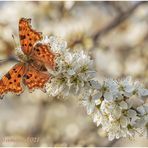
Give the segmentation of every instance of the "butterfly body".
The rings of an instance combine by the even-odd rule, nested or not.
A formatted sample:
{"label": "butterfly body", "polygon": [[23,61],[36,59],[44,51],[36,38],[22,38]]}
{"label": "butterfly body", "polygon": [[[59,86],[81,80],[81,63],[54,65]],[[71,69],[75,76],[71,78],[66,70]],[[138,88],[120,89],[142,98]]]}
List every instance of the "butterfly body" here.
{"label": "butterfly body", "polygon": [[38,42],[42,39],[41,33],[37,32],[30,27],[31,20],[29,19],[21,18],[19,22],[19,32],[21,48],[19,48],[20,52],[18,52],[18,57],[20,62],[18,63],[14,66],[4,75],[0,81],[0,97],[2,98],[4,94],[8,92],[12,92],[16,94],[19,94],[23,92],[23,86],[27,86],[29,90],[33,90],[37,88],[42,89],[42,91],[44,87],[46,82],[50,79],[50,75],[47,72],[46,66],[47,67],[53,69],[54,69],[55,65],[54,61],[55,57],[55,56],[50,50],[48,46],[49,45],[42,44]]}

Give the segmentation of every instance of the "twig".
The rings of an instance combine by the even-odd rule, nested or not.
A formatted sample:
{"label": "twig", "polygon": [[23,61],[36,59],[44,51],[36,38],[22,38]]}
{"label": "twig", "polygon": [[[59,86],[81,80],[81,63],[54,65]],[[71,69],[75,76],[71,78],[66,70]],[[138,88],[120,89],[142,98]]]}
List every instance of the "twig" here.
{"label": "twig", "polygon": [[103,35],[104,35],[109,32],[117,26],[129,18],[133,13],[141,4],[146,3],[146,1],[142,1],[137,3],[125,12],[121,13],[112,21],[110,21],[112,22],[108,24],[110,25],[108,25],[101,30],[100,30],[95,34],[92,36],[95,42],[96,42],[99,37]]}

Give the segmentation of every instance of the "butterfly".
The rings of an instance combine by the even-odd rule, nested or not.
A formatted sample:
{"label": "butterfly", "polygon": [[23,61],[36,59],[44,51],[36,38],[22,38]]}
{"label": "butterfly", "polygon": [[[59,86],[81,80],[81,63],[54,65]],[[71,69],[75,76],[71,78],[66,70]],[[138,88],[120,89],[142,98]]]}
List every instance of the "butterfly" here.
{"label": "butterfly", "polygon": [[30,91],[31,91],[35,89],[39,89],[43,90],[44,87],[46,82],[51,78],[49,74],[47,72],[47,67],[49,67],[54,70],[55,64],[55,55],[56,54],[52,53],[50,45],[44,44],[40,42],[43,38],[42,34],[40,32],[36,32],[33,28],[32,30],[31,21],[31,19],[23,18],[22,17],[19,21],[19,34],[21,49],[24,54],[26,58],[23,58],[15,65],[4,75],[0,81],[0,98],[2,99],[4,95],[8,92],[11,92],[16,94],[20,94],[24,91],[23,86],[27,86]]}

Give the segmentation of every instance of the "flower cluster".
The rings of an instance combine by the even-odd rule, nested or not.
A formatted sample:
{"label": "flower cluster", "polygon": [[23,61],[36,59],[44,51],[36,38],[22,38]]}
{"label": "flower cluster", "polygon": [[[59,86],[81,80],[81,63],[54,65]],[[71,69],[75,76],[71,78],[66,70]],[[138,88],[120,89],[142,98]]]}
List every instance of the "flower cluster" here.
{"label": "flower cluster", "polygon": [[67,43],[56,37],[49,37],[51,38],[46,37],[42,42],[47,43],[45,44],[50,44],[51,50],[57,55],[55,60],[56,66],[54,70],[49,70],[49,72],[52,76],[50,81],[46,85],[46,90],[49,95],[54,96],[60,96],[58,95],[66,96],[70,94],[81,96],[82,100],[82,104],[86,107],[87,113],[93,117],[94,122],[96,122],[97,126],[101,125],[103,129],[107,132],[110,141],[115,138],[126,137],[132,137],[137,133],[141,134],[148,129],[148,105],[146,102],[146,98],[148,95],[148,90],[143,88],[143,86],[138,82],[132,82],[132,79],[129,77],[123,80],[117,81],[118,80],[109,79],[105,80],[102,84],[95,80],[95,72],[93,64],[93,60],[91,60],[90,56],[86,55],[83,51],[70,51],[70,49],[67,49]]}
{"label": "flower cluster", "polygon": [[100,124],[102,127],[107,133],[109,137],[109,140],[113,140],[114,138],[127,137],[131,137],[135,135],[136,133],[143,134],[144,131],[147,131],[148,121],[148,105],[145,101],[143,97],[148,96],[148,90],[145,89],[137,83],[132,83],[131,79],[130,78],[126,78],[126,79],[120,82],[118,82],[114,80],[107,80],[104,82],[99,90],[101,98],[100,96],[97,100],[100,100],[100,104],[96,104],[96,109],[93,113],[94,122],[96,122],[98,127]]}
{"label": "flower cluster", "polygon": [[71,52],[70,53],[69,49],[66,49],[66,45],[68,45],[63,41],[55,37],[52,37],[45,39],[50,45],[53,52],[57,54],[57,58],[55,60],[56,66],[54,71],[49,70],[49,73],[52,74],[51,82],[47,83],[46,88],[47,93],[53,96],[61,95],[66,96],[70,93],[71,94],[78,95],[88,84],[88,80],[91,80],[95,75],[95,71],[93,71],[93,62],[90,58],[90,57],[85,54],[84,53],[83,51]]}

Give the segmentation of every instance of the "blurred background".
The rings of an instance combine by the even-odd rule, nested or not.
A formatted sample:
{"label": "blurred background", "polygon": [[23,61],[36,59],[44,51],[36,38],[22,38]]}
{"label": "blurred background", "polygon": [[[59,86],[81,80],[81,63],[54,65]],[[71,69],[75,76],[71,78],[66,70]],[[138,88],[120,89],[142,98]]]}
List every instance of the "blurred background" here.
{"label": "blurred background", "polygon": [[[4,74],[16,63],[14,59],[15,53],[15,45],[12,36],[14,34],[17,45],[19,45],[18,28],[18,22],[21,17],[32,18],[32,26],[38,31],[43,32],[44,35],[53,35],[58,36],[66,40],[70,49],[73,50],[85,50],[94,60],[97,71],[97,77],[100,82],[107,78],[111,78],[120,79],[129,75],[135,79],[141,81],[148,88],[148,2],[110,2],[76,2],[72,1],[58,2],[1,2],[0,3],[0,59],[6,59],[6,61],[0,63],[0,77]],[[62,98],[50,98],[45,94],[39,90],[29,93],[27,89],[19,96],[12,94],[7,94],[2,101],[0,99],[0,146],[142,146],[148,146],[148,142],[146,138],[139,137],[132,139],[125,138],[112,141],[108,141],[105,133],[93,123],[91,118],[87,116],[85,108],[80,103],[79,99],[71,96],[64,99]]]}

